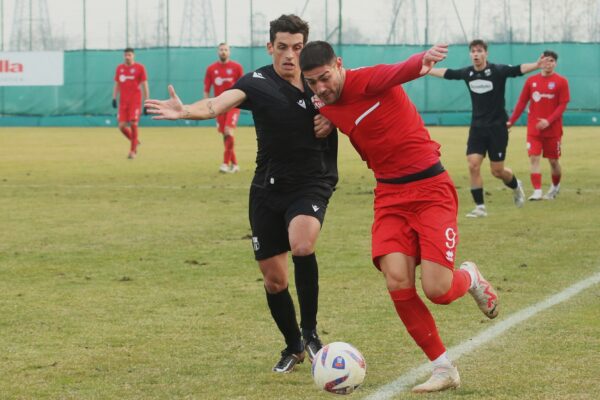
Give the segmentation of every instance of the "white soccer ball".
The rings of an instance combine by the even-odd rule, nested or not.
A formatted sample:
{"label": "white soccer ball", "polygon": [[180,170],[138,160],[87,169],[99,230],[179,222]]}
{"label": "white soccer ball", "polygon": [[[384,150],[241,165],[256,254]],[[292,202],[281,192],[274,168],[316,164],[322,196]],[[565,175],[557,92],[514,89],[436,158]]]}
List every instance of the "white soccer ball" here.
{"label": "white soccer ball", "polygon": [[315,357],[312,364],[312,372],[313,378],[317,386],[326,391],[336,394],[350,394],[363,383],[366,373],[366,363],[364,358],[360,352],[350,344],[343,342],[334,342],[322,347]]}

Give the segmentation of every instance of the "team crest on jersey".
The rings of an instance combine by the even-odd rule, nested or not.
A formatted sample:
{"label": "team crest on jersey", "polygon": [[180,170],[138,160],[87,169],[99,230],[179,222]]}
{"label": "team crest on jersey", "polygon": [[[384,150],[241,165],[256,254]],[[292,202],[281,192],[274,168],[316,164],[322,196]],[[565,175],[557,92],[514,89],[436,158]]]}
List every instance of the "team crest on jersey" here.
{"label": "team crest on jersey", "polygon": [[555,82],[549,82],[548,85],[548,89],[552,90],[554,89],[556,85]]}
{"label": "team crest on jersey", "polygon": [[485,76],[489,76],[487,77],[491,76],[492,73],[490,69],[488,68],[484,70],[484,71]]}
{"label": "team crest on jersey", "polygon": [[317,95],[313,95],[311,98],[311,101],[315,109],[319,109],[325,105],[324,103]]}

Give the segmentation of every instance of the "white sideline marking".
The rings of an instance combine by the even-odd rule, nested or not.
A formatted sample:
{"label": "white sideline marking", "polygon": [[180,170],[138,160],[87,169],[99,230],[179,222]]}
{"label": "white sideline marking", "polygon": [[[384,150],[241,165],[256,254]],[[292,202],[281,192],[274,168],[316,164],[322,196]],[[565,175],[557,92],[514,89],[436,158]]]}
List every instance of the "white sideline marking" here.
{"label": "white sideline marking", "polygon": [[[509,329],[543,311],[569,299],[584,290],[596,284],[600,283],[600,272],[587,278],[536,304],[515,313],[475,336],[448,350],[449,359],[455,360],[497,337]],[[365,398],[365,400],[378,400],[389,399],[413,386],[419,378],[432,370],[429,362],[411,370],[390,383],[383,386],[373,393]]]}

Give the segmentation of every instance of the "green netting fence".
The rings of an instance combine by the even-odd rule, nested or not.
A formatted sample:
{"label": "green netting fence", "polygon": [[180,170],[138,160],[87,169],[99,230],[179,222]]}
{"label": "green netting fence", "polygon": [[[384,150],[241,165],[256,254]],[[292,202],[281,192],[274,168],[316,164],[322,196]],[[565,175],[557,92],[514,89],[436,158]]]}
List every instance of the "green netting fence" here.
{"label": "green netting fence", "polygon": [[[68,51],[64,53],[64,85],[59,87],[0,87],[0,125],[70,125],[77,126],[114,124],[116,112],[111,106],[114,70],[122,60],[122,51]],[[571,98],[564,120],[566,125],[597,125],[600,120],[600,45],[592,43],[493,44],[489,48],[489,61],[495,63],[517,64],[535,61],[544,49],[552,49],[559,54],[557,72],[569,79]],[[183,102],[191,102],[202,97],[204,71],[208,65],[216,60],[216,50],[212,48],[154,48],[136,50],[136,60],[146,66],[152,98],[167,98],[167,84],[172,82]],[[428,124],[447,125],[469,125],[471,105],[466,85],[459,81],[447,81],[427,76],[405,85],[407,91]],[[396,62],[427,48],[426,46],[345,45],[336,49],[347,67]],[[232,58],[243,65],[246,72],[272,62],[264,48],[239,48],[232,48]],[[455,45],[450,47],[449,57],[440,67],[459,68],[470,64],[467,45]],[[509,112],[514,106],[526,77],[510,79],[507,85],[506,104]],[[181,125],[213,125],[212,121],[177,121]],[[143,117],[141,125],[157,125],[174,123],[153,121],[148,117]],[[240,120],[241,125],[252,125],[251,116],[245,111]]]}

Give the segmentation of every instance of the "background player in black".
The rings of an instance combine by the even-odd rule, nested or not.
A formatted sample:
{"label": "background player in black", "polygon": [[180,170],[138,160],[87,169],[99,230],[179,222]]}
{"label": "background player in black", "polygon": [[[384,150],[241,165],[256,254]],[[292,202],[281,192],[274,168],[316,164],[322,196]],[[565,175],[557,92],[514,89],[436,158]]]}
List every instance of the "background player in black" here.
{"label": "background player in black", "polygon": [[[210,119],[235,107],[251,110],[254,118],[258,147],[255,173],[250,191],[250,219],[253,249],[264,279],[267,301],[272,315],[286,342],[280,361],[272,368],[276,372],[291,372],[296,364],[304,360],[305,349],[311,360],[322,346],[316,331],[316,319],[318,304],[318,269],[314,251],[328,202],[337,182],[337,135],[331,123],[319,114],[313,101],[318,101],[302,78],[299,66],[299,55],[308,38],[308,24],[295,15],[283,15],[270,24],[270,41],[267,45],[268,53],[272,55],[273,63],[243,76],[233,87],[215,98],[205,99],[190,105],[183,105],[173,87],[169,86],[170,99],[165,101],[151,100],[146,102],[149,112],[156,115],[154,119]],[[301,314],[301,331],[298,326],[293,302],[288,289],[288,276],[287,253],[291,250],[295,269],[295,279]]]}
{"label": "background player in black", "polygon": [[472,118],[467,145],[467,160],[469,168],[471,191],[476,207],[466,217],[487,217],[484,201],[483,184],[480,169],[486,153],[489,155],[491,172],[493,176],[503,181],[505,185],[512,189],[514,201],[517,207],[523,207],[525,197],[521,182],[509,168],[505,167],[504,163],[508,141],[508,130],[506,124],[508,118],[505,108],[505,87],[507,78],[520,76],[540,68],[542,64],[542,56],[536,62],[513,66],[500,64],[492,64],[487,62],[488,53],[486,41],[475,39],[469,45],[470,55],[473,65],[460,69],[435,68],[430,71],[429,75],[451,80],[464,80],[469,90],[472,103]]}

